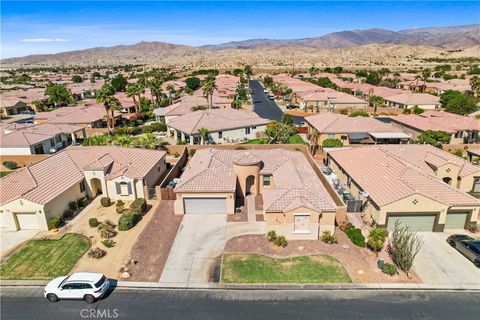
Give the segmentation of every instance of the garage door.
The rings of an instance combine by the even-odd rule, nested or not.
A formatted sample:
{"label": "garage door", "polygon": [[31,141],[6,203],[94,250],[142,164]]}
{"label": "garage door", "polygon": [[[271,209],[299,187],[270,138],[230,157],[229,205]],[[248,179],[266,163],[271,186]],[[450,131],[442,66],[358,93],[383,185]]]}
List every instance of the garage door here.
{"label": "garage door", "polygon": [[226,198],[184,198],[185,214],[227,214],[226,205]]}
{"label": "garage door", "polygon": [[36,213],[32,212],[26,212],[24,213],[15,213],[15,214],[19,229],[39,229]]}
{"label": "garage door", "polygon": [[468,212],[456,212],[454,213],[447,213],[445,225],[445,229],[464,229],[468,215]]}
{"label": "garage door", "polygon": [[408,226],[411,231],[433,231],[434,223],[435,219],[435,215],[410,216],[404,215],[398,215],[393,216],[389,216],[387,228],[389,231],[393,231],[396,221],[398,221],[404,226]]}

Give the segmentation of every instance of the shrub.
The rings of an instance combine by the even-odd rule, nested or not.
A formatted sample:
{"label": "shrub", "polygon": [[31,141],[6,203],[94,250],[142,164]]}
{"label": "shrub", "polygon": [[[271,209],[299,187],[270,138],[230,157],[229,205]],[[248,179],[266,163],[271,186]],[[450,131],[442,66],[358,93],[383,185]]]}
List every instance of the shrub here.
{"label": "shrub", "polygon": [[150,126],[146,126],[142,127],[142,133],[151,133],[155,130]]}
{"label": "shrub", "polygon": [[75,201],[71,201],[69,204],[69,208],[72,210],[77,210],[79,209],[78,206],[77,202]]}
{"label": "shrub", "polygon": [[193,157],[196,152],[196,149],[190,149],[189,152],[189,156],[192,157]]}
{"label": "shrub", "polygon": [[141,218],[142,217],[137,214],[131,213],[125,213],[127,214],[122,214],[118,221],[118,230],[121,231],[126,231],[134,227],[136,224]]}
{"label": "shrub", "polygon": [[11,170],[13,170],[17,168],[17,163],[13,161],[5,161],[4,160],[3,165],[6,167]]}
{"label": "shrub", "polygon": [[346,231],[346,233],[349,239],[357,246],[362,247],[366,247],[365,239],[363,235],[362,234],[360,229],[356,228],[352,225],[350,225]]}
{"label": "shrub", "polygon": [[371,249],[376,253],[377,253],[383,248],[387,235],[388,237],[388,232],[386,229],[380,228],[375,228],[370,231],[368,238],[367,243],[370,249]]}
{"label": "shrub", "polygon": [[328,230],[324,231],[321,237],[321,240],[326,243],[331,244],[338,243],[337,237],[334,235]]}
{"label": "shrub", "polygon": [[383,273],[387,274],[391,276],[397,274],[397,267],[393,264],[389,263],[385,263],[381,269]]}
{"label": "shrub", "polygon": [[116,212],[120,214],[123,213],[125,204],[122,200],[118,200],[116,204]]}
{"label": "shrub", "polygon": [[130,206],[131,212],[135,214],[142,214],[146,211],[147,207],[147,204],[145,199],[143,198],[138,198],[132,202]]}
{"label": "shrub", "polygon": [[350,117],[367,117],[370,115],[367,112],[363,111],[356,111],[352,112],[349,116]]}
{"label": "shrub", "polygon": [[188,143],[184,140],[179,140],[181,139],[177,140],[176,144],[179,145],[185,145]]}
{"label": "shrub", "polygon": [[104,250],[98,247],[89,249],[88,256],[92,258],[99,259],[105,256],[107,252]]}
{"label": "shrub", "polygon": [[341,109],[340,112],[340,114],[344,115],[348,115],[348,109]]}
{"label": "shrub", "polygon": [[175,158],[177,158],[181,155],[176,151],[175,150],[172,154],[172,156]]}
{"label": "shrub", "polygon": [[474,233],[478,232],[479,230],[479,228],[476,222],[470,222],[469,224],[468,222],[466,229],[471,232]]}
{"label": "shrub", "polygon": [[75,212],[73,211],[75,210],[67,209],[66,209],[63,214],[64,219],[65,218],[68,218],[73,217]]}
{"label": "shrub", "polygon": [[48,221],[47,225],[49,230],[59,228],[61,224],[61,218],[58,216],[52,216]]}
{"label": "shrub", "polygon": [[271,242],[273,242],[277,237],[276,232],[273,230],[269,231],[266,235],[266,238]]}
{"label": "shrub", "polygon": [[414,259],[420,250],[422,245],[422,241],[420,237],[414,232],[410,231],[409,227],[403,226],[397,221],[394,226],[388,250],[390,255],[397,266],[408,275],[411,268],[413,264]]}
{"label": "shrub", "polygon": [[463,157],[463,151],[460,149],[458,149],[453,152],[454,155],[459,157]]}
{"label": "shrub", "polygon": [[109,207],[111,204],[111,199],[108,197],[102,197],[100,201],[102,206],[105,207]]}
{"label": "shrub", "polygon": [[153,122],[150,126],[152,127],[153,131],[158,132],[165,132],[167,129],[167,127],[165,123],[159,122]]}
{"label": "shrub", "polygon": [[80,208],[83,208],[87,206],[91,203],[91,201],[88,197],[84,197],[84,198],[78,200],[77,203]]}
{"label": "shrub", "polygon": [[322,147],[342,147],[343,145],[342,141],[338,139],[327,139],[322,142]]}
{"label": "shrub", "polygon": [[115,225],[109,220],[107,220],[103,222],[98,226],[98,229],[100,233],[101,238],[106,239],[110,239],[116,236],[117,233],[114,228],[115,228]]}
{"label": "shrub", "polygon": [[96,218],[90,218],[89,221],[89,226],[93,228],[94,228],[98,227],[99,223],[98,219]]}
{"label": "shrub", "polygon": [[114,247],[116,243],[116,242],[110,239],[105,239],[107,240],[103,240],[102,243],[105,247],[110,248]]}
{"label": "shrub", "polygon": [[281,247],[286,247],[288,243],[285,237],[283,236],[278,236],[273,240],[273,244],[276,246]]}

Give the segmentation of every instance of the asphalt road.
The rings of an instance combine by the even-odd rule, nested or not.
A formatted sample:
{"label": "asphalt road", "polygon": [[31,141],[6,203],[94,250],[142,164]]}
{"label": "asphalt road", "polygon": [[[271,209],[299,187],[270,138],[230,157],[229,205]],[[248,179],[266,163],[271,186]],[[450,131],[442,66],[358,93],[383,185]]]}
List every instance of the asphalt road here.
{"label": "asphalt road", "polygon": [[[279,121],[282,119],[283,112],[280,108],[275,101],[268,99],[267,95],[264,93],[264,89],[258,80],[249,80],[249,86],[253,93],[252,97],[254,104],[254,112],[261,117],[267,119]],[[299,116],[293,116],[294,123],[299,125],[304,122],[304,118]]]}
{"label": "asphalt road", "polygon": [[457,292],[356,291],[241,291],[207,290],[203,291],[171,290],[152,290],[148,291],[119,289],[114,290],[110,295],[96,303],[89,305],[82,301],[62,301],[51,304],[42,297],[42,289],[9,289],[2,286],[1,301],[1,320],[20,319],[172,319],[245,319],[251,320],[282,319],[454,319],[478,319],[480,308],[479,293]]}

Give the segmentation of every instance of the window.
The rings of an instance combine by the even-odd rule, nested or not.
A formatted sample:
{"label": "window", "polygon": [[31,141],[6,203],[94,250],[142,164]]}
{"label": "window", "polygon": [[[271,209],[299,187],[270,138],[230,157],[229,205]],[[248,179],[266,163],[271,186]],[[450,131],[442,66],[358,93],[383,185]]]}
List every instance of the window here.
{"label": "window", "polygon": [[270,186],[271,184],[271,175],[264,175],[263,178],[263,185],[266,186]]}
{"label": "window", "polygon": [[60,143],[61,141],[62,140],[60,135],[58,135],[55,137],[56,143]]}
{"label": "window", "polygon": [[463,138],[463,131],[458,131],[456,132],[454,137],[457,138]]}
{"label": "window", "polygon": [[51,139],[50,142],[51,147],[55,147],[55,140],[53,139]]}
{"label": "window", "polygon": [[103,276],[102,277],[96,284],[95,282],[95,287],[98,288],[102,286],[106,280],[106,278],[107,277]]}
{"label": "window", "polygon": [[246,127],[245,130],[245,134],[250,134],[251,127],[250,129],[250,127]]}
{"label": "window", "polygon": [[85,182],[86,181],[82,180],[79,185],[80,185],[80,191],[81,193],[85,192],[86,188],[85,187]]}
{"label": "window", "polygon": [[328,134],[328,139],[335,139],[335,134]]}
{"label": "window", "polygon": [[480,178],[476,178],[474,181],[473,190],[471,190],[475,193],[480,193]]}
{"label": "window", "polygon": [[81,285],[81,289],[92,289],[92,286],[90,284],[84,283],[82,284]]}
{"label": "window", "polygon": [[341,135],[341,140],[347,140],[347,136],[345,135]]}
{"label": "window", "polygon": [[218,138],[221,139],[223,138],[223,133],[224,132],[220,131],[218,133]]}
{"label": "window", "polygon": [[131,182],[121,182],[120,183],[116,183],[116,188],[117,194],[124,196],[126,196],[132,194]]}
{"label": "window", "polygon": [[255,129],[256,129],[256,126],[253,126],[250,128]]}

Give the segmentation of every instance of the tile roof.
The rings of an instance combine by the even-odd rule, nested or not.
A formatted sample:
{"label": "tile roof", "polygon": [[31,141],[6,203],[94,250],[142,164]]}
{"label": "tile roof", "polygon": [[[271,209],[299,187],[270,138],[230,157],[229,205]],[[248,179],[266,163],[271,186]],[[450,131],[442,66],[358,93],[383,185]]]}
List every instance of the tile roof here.
{"label": "tile roof", "polygon": [[[105,109],[103,105],[97,104],[93,104],[91,105],[75,106],[58,108],[52,111],[46,112],[39,112],[35,114],[35,119],[45,119],[48,123],[61,124],[59,123],[70,124],[90,124],[100,120],[104,119],[106,115]],[[115,115],[119,115],[118,111]]]}
{"label": "tile roof", "polygon": [[71,146],[43,160],[32,165],[18,170],[0,179],[0,204],[4,204],[16,199],[21,198],[40,204],[46,204],[66,190],[84,179],[84,171],[91,170],[104,170],[106,180],[122,175],[136,179],[143,179],[147,174],[165,154],[165,151],[130,148],[114,147],[75,147]]}
{"label": "tile roof", "polygon": [[406,93],[401,93],[385,97],[384,98],[385,100],[406,105],[440,105],[440,98],[436,96],[430,94],[424,93],[420,93],[404,92]]}
{"label": "tile roof", "polygon": [[419,115],[401,115],[392,117],[392,120],[423,131],[430,130],[438,130],[445,131],[449,133],[454,133],[460,130],[480,130],[480,120],[472,117],[463,116],[441,111],[426,111]]}
{"label": "tile roof", "polygon": [[347,133],[392,132],[402,132],[397,128],[371,117],[350,117],[330,112],[324,112],[326,113],[321,113],[311,116],[305,117],[305,121],[307,122],[321,133]]}
{"label": "tile roof", "polygon": [[58,124],[44,123],[42,124],[28,124],[19,126],[18,124],[1,126],[0,143],[0,147],[28,147],[40,142],[47,140],[52,139],[57,135],[62,133],[69,134],[76,132],[82,129],[82,127],[66,124]]}
{"label": "tile roof", "polygon": [[200,128],[206,128],[211,132],[223,131],[228,129],[245,128],[243,127],[265,125],[270,121],[267,119],[260,118],[256,113],[236,110],[229,108],[217,108],[219,109],[201,110],[180,116],[171,120],[167,125],[171,127],[188,134],[196,134]]}
{"label": "tile roof", "polygon": [[317,176],[302,152],[289,151],[280,149],[243,151],[237,150],[222,150],[209,148],[196,151],[194,156],[189,162],[175,189],[177,193],[188,192],[235,192],[237,184],[234,169],[234,163],[240,159],[260,160],[260,174],[274,175],[275,187],[270,188],[265,187],[262,191],[264,207],[266,212],[286,212],[302,206],[319,211],[331,211],[336,210],[336,205]]}
{"label": "tile roof", "polygon": [[331,91],[316,92],[306,95],[302,97],[302,100],[306,102],[311,101],[323,101],[331,103],[348,104],[363,104],[368,107],[368,103],[366,101],[349,94],[333,90]]}
{"label": "tile roof", "polygon": [[[383,206],[405,198],[414,194],[418,194],[450,206],[459,205],[480,205],[480,201],[467,193],[454,188],[434,176],[433,170],[427,163],[425,158],[430,151],[434,155],[440,154],[432,151],[433,146],[421,145],[403,145],[401,146],[384,145],[380,146],[366,146],[351,148],[341,148],[329,151],[330,155],[363,190],[367,192],[373,201],[379,206]],[[466,163],[462,165],[467,167],[463,173],[475,170],[480,173],[480,168]],[[440,158],[447,158],[447,155],[441,155]],[[450,161],[459,161],[454,158]],[[437,149],[441,152],[445,153],[444,151]]]}
{"label": "tile roof", "polygon": [[[190,113],[192,112],[192,107],[199,106],[207,106],[207,99],[202,96],[184,96],[177,102],[169,106],[162,108],[158,108],[154,110],[156,114],[167,116],[178,116]],[[213,96],[213,101],[212,105],[217,108],[224,107],[231,107],[231,99],[227,99],[217,96]]]}

